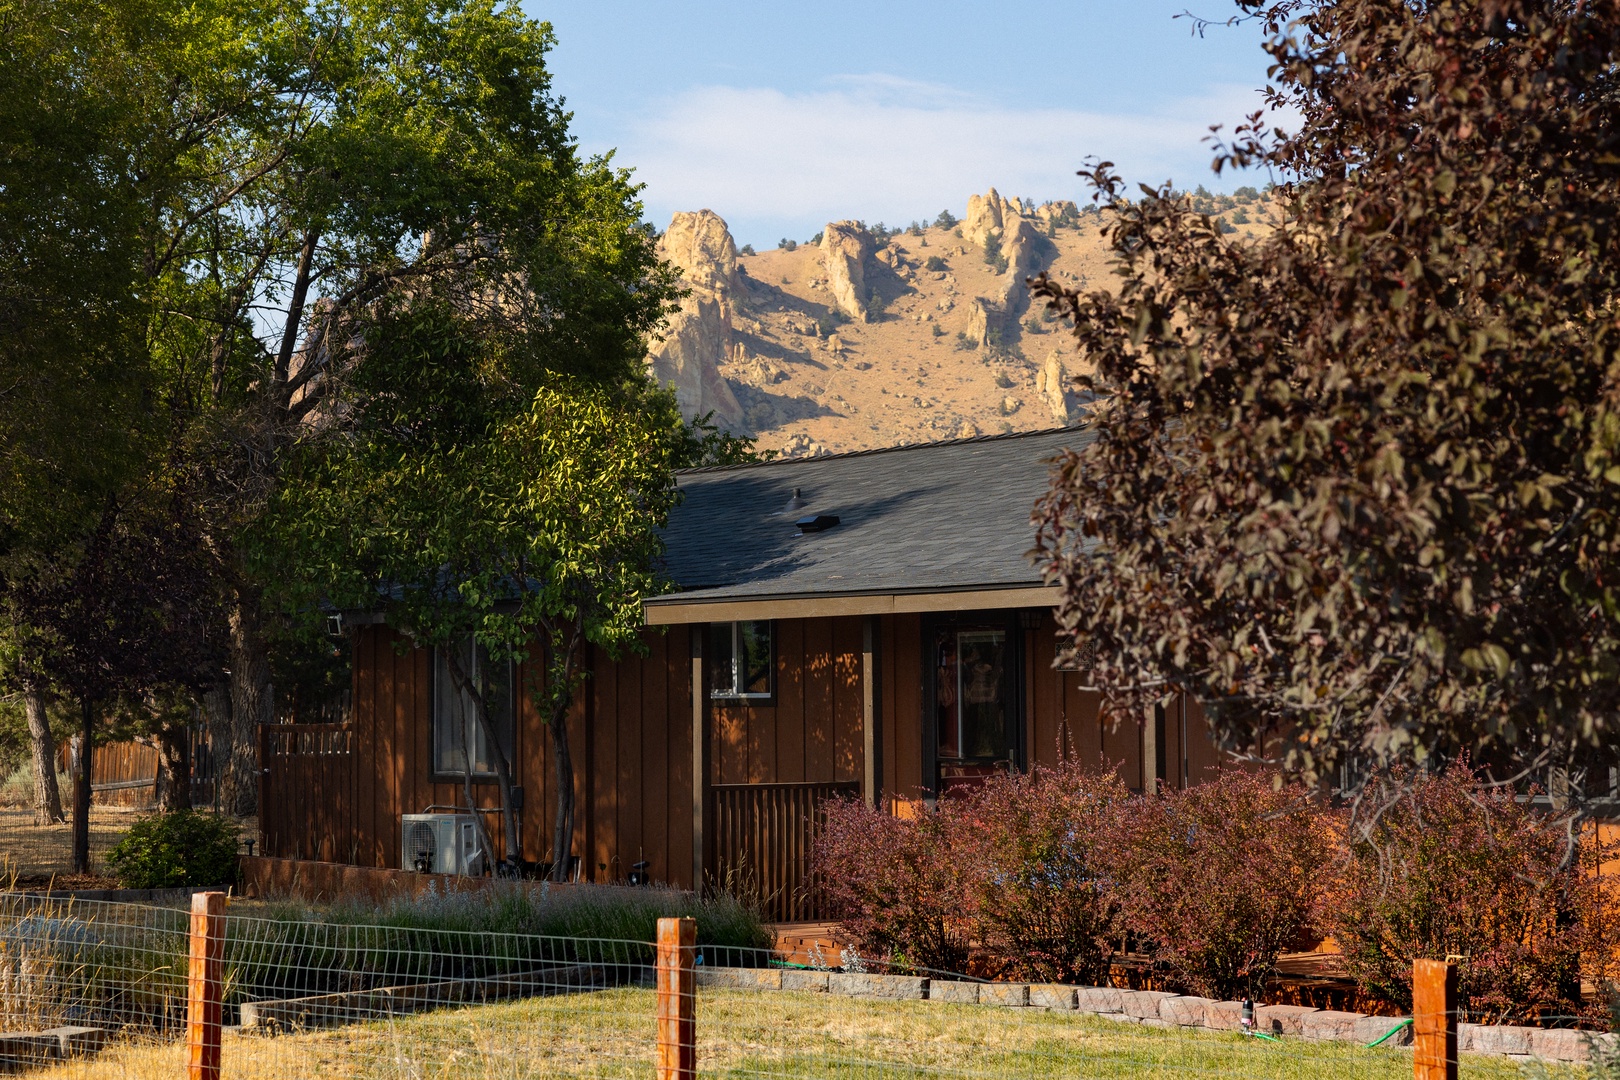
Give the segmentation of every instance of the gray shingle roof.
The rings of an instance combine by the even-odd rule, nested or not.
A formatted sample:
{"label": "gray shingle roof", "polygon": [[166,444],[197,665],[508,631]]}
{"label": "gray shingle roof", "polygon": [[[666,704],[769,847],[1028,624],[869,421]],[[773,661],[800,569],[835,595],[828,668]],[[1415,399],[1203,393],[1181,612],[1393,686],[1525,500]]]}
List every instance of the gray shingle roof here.
{"label": "gray shingle roof", "polygon": [[[1035,500],[1048,488],[1049,457],[1093,438],[1082,428],[1065,429],[880,450],[824,458],[684,471],[678,478],[684,497],[665,531],[667,571],[681,591],[663,599],[687,602],[825,596],[841,594],[941,592],[1041,584],[1027,554],[1035,539],[1030,517]],[[793,521],[812,514],[838,515],[841,524],[824,532],[800,535]],[[806,505],[800,512],[783,512],[796,487]]]}

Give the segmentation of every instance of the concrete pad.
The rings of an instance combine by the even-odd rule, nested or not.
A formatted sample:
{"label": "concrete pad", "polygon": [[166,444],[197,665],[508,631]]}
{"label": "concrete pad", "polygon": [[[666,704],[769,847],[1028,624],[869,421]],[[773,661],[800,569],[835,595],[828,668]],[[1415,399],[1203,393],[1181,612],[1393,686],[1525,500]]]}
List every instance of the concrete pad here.
{"label": "concrete pad", "polygon": [[928,1000],[952,1003],[975,1004],[979,1003],[979,983],[963,981],[930,979],[927,996]]}
{"label": "concrete pad", "polygon": [[856,973],[830,973],[827,991],[832,994],[858,998],[890,1000],[926,1000],[929,980],[923,977]]}

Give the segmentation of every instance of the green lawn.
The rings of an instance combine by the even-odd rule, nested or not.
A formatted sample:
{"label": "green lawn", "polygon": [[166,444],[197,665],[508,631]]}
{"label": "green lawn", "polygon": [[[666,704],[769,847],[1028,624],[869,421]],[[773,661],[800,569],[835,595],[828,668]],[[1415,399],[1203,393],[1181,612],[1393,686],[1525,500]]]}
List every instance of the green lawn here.
{"label": "green lawn", "polygon": [[[867,1002],[823,995],[705,990],[697,998],[698,1066],[704,1076],[877,1078],[931,1076],[1018,1078],[1235,1077],[1286,1080],[1405,1080],[1413,1074],[1409,1051],[1295,1041],[1268,1042],[1238,1035],[1148,1028],[1076,1014],[917,1002]],[[627,989],[459,1009],[320,1032],[275,1037],[226,1035],[224,1076],[252,1080],[308,1077],[314,1080],[479,1080],[550,1076],[652,1077],[654,1070],[654,994],[648,989]],[[96,1059],[36,1075],[51,1078],[158,1080],[183,1075],[182,1046],[119,1046]],[[1526,1075],[1511,1061],[1465,1055],[1460,1069],[1463,1077],[1504,1078]]]}

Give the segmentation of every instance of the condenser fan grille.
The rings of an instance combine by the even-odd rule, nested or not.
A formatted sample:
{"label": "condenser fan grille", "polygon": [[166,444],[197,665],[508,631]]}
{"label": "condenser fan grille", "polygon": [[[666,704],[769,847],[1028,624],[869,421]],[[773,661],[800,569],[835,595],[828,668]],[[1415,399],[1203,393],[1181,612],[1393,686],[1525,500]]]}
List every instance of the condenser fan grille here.
{"label": "condenser fan grille", "polygon": [[417,821],[408,824],[405,839],[405,849],[412,859],[425,859],[429,867],[436,867],[438,862],[438,840],[437,831],[430,823]]}

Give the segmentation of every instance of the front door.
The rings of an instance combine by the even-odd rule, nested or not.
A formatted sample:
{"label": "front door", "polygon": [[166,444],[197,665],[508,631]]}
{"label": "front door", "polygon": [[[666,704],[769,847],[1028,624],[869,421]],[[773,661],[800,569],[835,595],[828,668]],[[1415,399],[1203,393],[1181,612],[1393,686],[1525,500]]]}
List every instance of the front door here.
{"label": "front door", "polygon": [[924,691],[925,759],[924,778],[936,796],[980,784],[986,777],[1021,766],[1022,637],[1015,620],[1000,613],[980,613],[973,617],[932,619],[925,632],[926,672]]}

